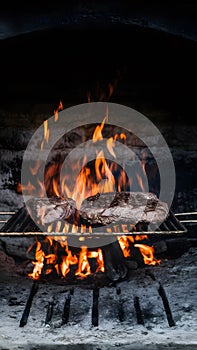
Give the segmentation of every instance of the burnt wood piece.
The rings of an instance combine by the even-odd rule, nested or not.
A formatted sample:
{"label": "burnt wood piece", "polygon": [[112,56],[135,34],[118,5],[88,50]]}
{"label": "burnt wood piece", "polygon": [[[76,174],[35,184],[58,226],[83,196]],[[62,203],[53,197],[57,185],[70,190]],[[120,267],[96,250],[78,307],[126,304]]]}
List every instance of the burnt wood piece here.
{"label": "burnt wood piece", "polygon": [[118,317],[120,322],[123,322],[124,320],[124,314],[123,305],[123,301],[121,295],[121,289],[122,288],[118,287],[117,286],[116,291],[118,298]]}
{"label": "burnt wood piece", "polygon": [[36,294],[38,290],[38,285],[37,281],[34,281],[31,289],[30,294],[27,301],[22,317],[20,321],[20,325],[18,326],[23,327],[27,324],[27,322],[31,308],[33,299]]}
{"label": "burnt wood piece", "polygon": [[172,314],[169,304],[164,288],[160,282],[159,281],[159,285],[158,292],[162,300],[164,307],[168,322],[170,328],[171,327],[175,326],[175,324]]}
{"label": "burnt wood piece", "polygon": [[92,325],[95,327],[97,327],[99,323],[99,313],[98,309],[99,301],[99,289],[97,288],[96,287],[93,291],[93,296],[92,313]]}
{"label": "burnt wood piece", "polygon": [[135,269],[135,265],[133,265],[133,262],[137,263],[137,267],[144,267],[144,260],[142,255],[139,249],[135,247],[133,243],[131,243],[130,246],[130,256],[126,258],[125,257],[126,262],[126,266],[127,266],[132,269],[132,268]]}
{"label": "burnt wood piece", "polygon": [[139,298],[140,297],[136,296],[134,298],[134,305],[136,313],[137,321],[138,324],[144,325],[144,322],[141,309]]}
{"label": "burnt wood piece", "polygon": [[116,241],[108,245],[106,245],[101,248],[103,253],[104,264],[105,268],[105,272],[108,278],[112,281],[117,281],[126,277],[128,270],[128,269],[125,264],[125,259],[123,253],[117,240]]}
{"label": "burnt wood piece", "polygon": [[185,238],[181,238],[177,239],[176,238],[174,239],[169,239],[165,241],[165,242],[167,246],[167,251],[165,255],[169,258],[173,258],[175,259],[179,257],[185,253],[185,252],[189,250],[190,246],[190,245],[189,241]]}

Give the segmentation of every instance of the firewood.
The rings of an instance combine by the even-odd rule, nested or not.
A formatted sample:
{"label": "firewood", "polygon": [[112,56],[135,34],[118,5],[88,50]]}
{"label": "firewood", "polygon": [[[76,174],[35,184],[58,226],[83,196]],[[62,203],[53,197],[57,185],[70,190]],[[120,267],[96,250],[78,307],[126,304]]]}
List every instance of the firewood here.
{"label": "firewood", "polygon": [[116,241],[108,245],[103,246],[102,249],[105,267],[105,272],[108,278],[113,281],[117,281],[120,279],[124,278],[127,274],[128,270],[125,264],[125,260],[121,249],[118,242]]}

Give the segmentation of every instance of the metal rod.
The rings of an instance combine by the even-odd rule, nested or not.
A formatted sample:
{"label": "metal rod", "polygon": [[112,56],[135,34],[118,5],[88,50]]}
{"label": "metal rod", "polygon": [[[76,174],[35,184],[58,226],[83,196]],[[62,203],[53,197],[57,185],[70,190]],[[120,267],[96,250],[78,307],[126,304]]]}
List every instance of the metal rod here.
{"label": "metal rod", "polygon": [[45,321],[45,325],[49,324],[51,320],[53,315],[54,302],[52,299],[50,302],[49,300],[47,307],[47,311]]}
{"label": "metal rod", "polygon": [[158,292],[162,300],[164,307],[168,322],[169,326],[171,327],[175,326],[175,323],[173,319],[171,310],[169,304],[164,288],[159,281],[159,285]]}
{"label": "metal rod", "polygon": [[158,282],[154,274],[148,270],[146,270],[146,274],[152,278],[152,280],[157,281],[158,285],[159,285],[158,290],[158,292],[162,300],[166,314],[169,326],[171,327],[175,326],[175,323],[173,319],[171,310],[169,304],[164,288],[160,282]]}
{"label": "metal rod", "polygon": [[[126,233],[121,232],[111,233],[112,234],[106,233],[95,232],[92,234],[83,233],[85,234],[78,233],[74,233],[54,232],[49,233],[47,232],[0,232],[0,236],[12,237],[13,236],[23,237],[28,236],[53,236],[74,237],[72,236],[81,237],[87,237],[85,238],[92,237],[114,237],[122,235],[130,236],[138,234],[139,235],[143,235],[145,232],[140,232],[134,231],[136,232],[129,232],[125,234]],[[164,234],[162,235],[171,234],[177,234],[184,233],[187,231],[183,229],[181,230],[176,229],[178,230],[176,231],[157,231],[159,230],[151,231],[146,232],[147,235],[155,235],[155,233]]]}
{"label": "metal rod", "polygon": [[69,320],[70,310],[71,297],[74,293],[74,289],[72,289],[68,291],[65,301],[63,313],[62,318],[62,325],[65,324],[67,324]]}
{"label": "metal rod", "polygon": [[136,313],[137,321],[138,324],[144,325],[144,322],[141,309],[139,298],[140,297],[136,296],[134,298],[134,305]]}
{"label": "metal rod", "polygon": [[119,287],[117,287],[116,290],[117,295],[119,296],[118,305],[118,317],[120,322],[123,322],[124,321],[124,317],[123,302],[121,296],[121,288]]}
{"label": "metal rod", "polygon": [[0,215],[14,215],[15,213],[16,212],[11,212],[7,211],[6,213],[6,211],[4,212],[0,211]]}
{"label": "metal rod", "polygon": [[18,326],[23,327],[27,324],[27,322],[31,308],[32,303],[33,299],[36,294],[38,290],[38,282],[36,281],[34,281],[28,298],[24,311],[22,317],[20,321],[20,325]]}
{"label": "metal rod", "polygon": [[179,213],[173,214],[176,216],[182,216],[193,215],[197,215],[197,212],[182,212],[184,213]]}
{"label": "metal rod", "polygon": [[99,314],[98,310],[99,298],[99,289],[97,288],[96,287],[93,291],[93,297],[92,314],[92,325],[95,327],[99,326],[98,325]]}
{"label": "metal rod", "polygon": [[197,220],[180,220],[181,223],[197,223]]}

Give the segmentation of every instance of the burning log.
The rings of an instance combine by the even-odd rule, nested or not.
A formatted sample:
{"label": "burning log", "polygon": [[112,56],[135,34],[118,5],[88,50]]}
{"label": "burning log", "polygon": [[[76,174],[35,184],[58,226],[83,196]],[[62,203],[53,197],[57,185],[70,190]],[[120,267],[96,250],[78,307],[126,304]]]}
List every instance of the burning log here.
{"label": "burning log", "polygon": [[123,253],[117,240],[114,242],[108,245],[106,245],[102,247],[103,256],[104,260],[105,272],[108,278],[113,281],[117,281],[126,277],[128,270],[125,264],[125,261]]}

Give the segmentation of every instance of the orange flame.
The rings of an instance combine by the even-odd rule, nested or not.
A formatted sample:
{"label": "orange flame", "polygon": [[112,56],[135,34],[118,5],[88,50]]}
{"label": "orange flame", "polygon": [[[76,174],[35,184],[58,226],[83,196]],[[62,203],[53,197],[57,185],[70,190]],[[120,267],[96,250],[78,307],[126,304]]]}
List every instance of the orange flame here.
{"label": "orange flame", "polygon": [[140,251],[143,257],[144,261],[145,264],[149,265],[153,265],[160,264],[161,261],[154,258],[154,247],[145,245],[143,244],[134,244],[134,247],[139,248]]}
{"label": "orange flame", "polygon": [[60,266],[62,275],[64,278],[70,271],[70,265],[74,265],[78,263],[78,259],[76,255],[72,255],[71,251],[68,248],[67,242],[66,244],[66,249],[65,249],[67,253],[67,256],[65,256],[62,258],[62,262]]}
{"label": "orange flame", "polygon": [[41,275],[44,264],[44,261],[45,255],[42,249],[41,248],[41,244],[38,240],[37,243],[35,258],[37,260],[36,262],[32,262],[34,266],[33,272],[28,275],[34,279],[39,279],[40,275]]}
{"label": "orange flame", "polygon": [[37,161],[34,167],[30,167],[30,171],[33,176],[35,176],[37,173],[42,163],[42,161],[40,160],[38,161]]}
{"label": "orange flame", "polygon": [[116,156],[113,149],[114,145],[114,139],[115,138],[111,137],[106,141],[106,145],[109,151],[114,158],[116,158]]}
{"label": "orange flame", "polygon": [[[118,236],[118,240],[121,248],[123,252],[124,257],[127,258],[130,256],[131,256],[130,243],[134,243],[135,241],[139,241],[148,239],[148,236],[146,235],[137,235],[133,236]],[[160,260],[157,260],[154,256],[154,248],[151,246],[150,246],[143,244],[136,243],[135,242],[134,247],[139,248],[144,260],[144,263],[148,265],[155,265],[160,263]]]}
{"label": "orange flame", "polygon": [[59,105],[57,109],[58,110],[54,110],[54,121],[57,122],[59,117],[58,111],[59,112],[61,110],[63,110],[63,105],[61,100],[59,104]]}
{"label": "orange flame", "polygon": [[32,192],[36,190],[35,186],[30,183],[32,182],[28,181],[27,185],[23,185],[19,182],[17,183],[17,187],[16,189],[17,193],[22,193],[22,192],[26,194],[32,194]]}
{"label": "orange flame", "polygon": [[141,176],[137,173],[136,174],[136,178],[137,176],[138,183],[143,192],[145,192],[145,190]]}
{"label": "orange flame", "polygon": [[[33,272],[28,275],[34,279],[39,279],[45,265],[45,274],[49,274],[55,269],[58,275],[61,274],[64,278],[70,271],[70,265],[78,265],[75,275],[81,277],[79,278],[84,278],[92,273],[90,264],[88,259],[92,258],[96,259],[97,265],[96,272],[103,272],[105,271],[102,251],[99,247],[96,251],[89,251],[86,246],[82,246],[78,257],[71,252],[68,247],[67,241],[60,241],[61,246],[64,248],[66,255],[62,256],[60,264],[57,263],[58,259],[57,245],[54,242],[58,243],[51,237],[47,236],[45,240],[48,244],[48,249],[53,251],[49,254],[45,254],[39,241],[37,241],[36,251],[35,256],[36,262],[33,261],[34,269],[33,267]],[[56,237],[57,240],[61,240],[61,237]],[[31,250],[31,246],[29,250]],[[51,231],[51,225],[50,228]]]}
{"label": "orange flame", "polygon": [[108,115],[106,112],[106,115],[101,124],[96,127],[93,134],[92,141],[94,143],[100,140],[103,140],[102,131],[104,127],[105,123],[108,119]]}

